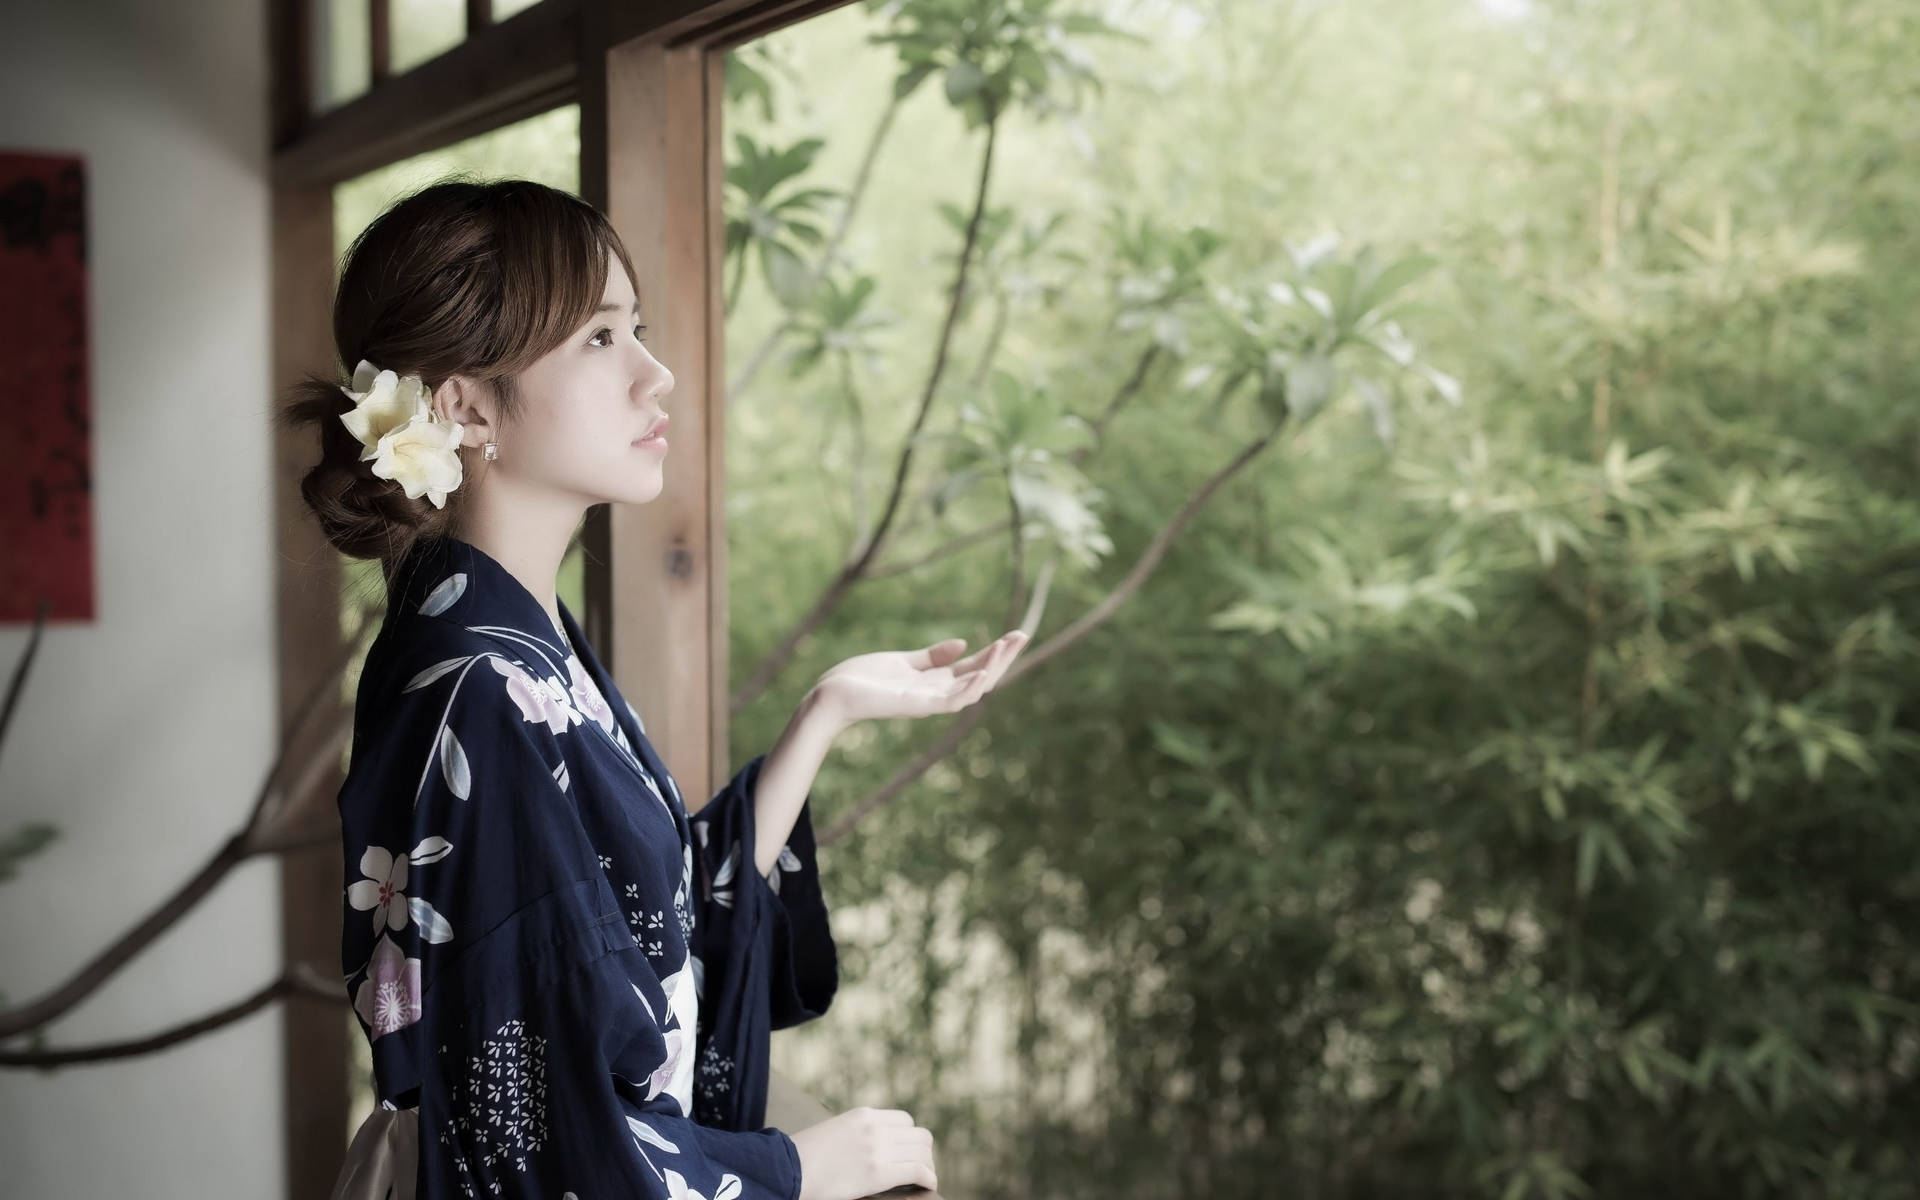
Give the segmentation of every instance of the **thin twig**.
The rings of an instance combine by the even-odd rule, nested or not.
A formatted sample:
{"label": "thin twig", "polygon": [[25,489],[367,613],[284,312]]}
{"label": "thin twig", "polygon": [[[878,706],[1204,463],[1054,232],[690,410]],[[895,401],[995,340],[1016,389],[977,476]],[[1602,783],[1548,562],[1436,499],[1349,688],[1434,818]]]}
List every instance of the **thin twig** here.
{"label": "thin twig", "polygon": [[955,270],[946,316],[914,421],[903,442],[892,488],[878,523],[858,558],[844,567],[803,618],[787,634],[754,668],[744,683],[730,696],[730,711],[736,714],[763,690],[794,655],[807,636],[822,623],[875,557],[899,508],[919,434],[924,425],[944,373],[987,200],[998,130],[996,115],[989,113],[973,208]]}
{"label": "thin twig", "polygon": [[993,540],[1009,526],[1011,518],[1003,517],[983,527],[953,538],[921,557],[903,563],[871,568],[864,578],[872,580],[908,573],[971,546]]}
{"label": "thin twig", "polygon": [[[245,825],[229,837],[183,885],[59,986],[35,1000],[0,1013],[0,1040],[12,1038],[51,1022],[78,1004],[212,892],[216,884],[236,865],[259,852],[260,840],[299,797],[289,798],[289,790],[276,786],[287,770],[290,752],[322,697],[338,689],[339,678],[358,647],[359,638],[349,641],[336,662],[322,675],[296,709],[289,730],[260,786]],[[320,771],[311,764],[314,755],[330,763],[339,746],[332,736],[321,743],[301,765],[298,777],[306,787]]]}
{"label": "thin twig", "polygon": [[[1277,431],[1265,435],[1246,446],[1224,467],[1207,480],[1154,538],[1121,583],[1078,620],[1021,656],[996,685],[994,695],[1068,648],[1109,619],[1139,589],[1158,566],[1170,546],[1214,494],[1273,441]],[[861,800],[817,838],[817,845],[829,845],[850,833],[860,822],[892,800],[951,751],[982,718],[987,697],[982,699],[951,725],[926,751]]]}
{"label": "thin twig", "polygon": [[344,993],[322,979],[312,967],[300,962],[245,999],[197,1019],[145,1037],[124,1041],[42,1051],[0,1050],[0,1066],[46,1068],[138,1056],[165,1049],[240,1020],[269,1003],[286,995],[344,1003]]}
{"label": "thin twig", "polygon": [[4,703],[4,708],[0,708],[0,746],[4,746],[18,702],[43,635],[49,603],[43,596],[36,604],[33,625],[25,648],[12,673]]}

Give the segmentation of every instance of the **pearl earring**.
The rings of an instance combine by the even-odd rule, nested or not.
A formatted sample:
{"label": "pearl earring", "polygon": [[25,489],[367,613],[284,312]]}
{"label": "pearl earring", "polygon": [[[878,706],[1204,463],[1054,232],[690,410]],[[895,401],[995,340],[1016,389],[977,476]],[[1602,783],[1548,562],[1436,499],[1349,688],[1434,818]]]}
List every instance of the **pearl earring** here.
{"label": "pearl earring", "polygon": [[498,450],[497,443],[493,441],[489,441],[483,444],[483,456],[486,461],[495,461],[498,457]]}

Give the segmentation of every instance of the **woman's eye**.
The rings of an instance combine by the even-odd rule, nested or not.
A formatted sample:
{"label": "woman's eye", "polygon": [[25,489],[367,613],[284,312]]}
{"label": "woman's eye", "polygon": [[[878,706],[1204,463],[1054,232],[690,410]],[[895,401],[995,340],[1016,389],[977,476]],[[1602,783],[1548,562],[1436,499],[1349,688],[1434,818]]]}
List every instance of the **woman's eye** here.
{"label": "woman's eye", "polygon": [[[594,333],[590,339],[590,344],[601,344],[598,340],[603,336],[610,337],[612,330],[607,327],[602,327]],[[635,325],[636,337],[640,340],[645,340],[641,336],[645,331],[647,326],[643,324]]]}

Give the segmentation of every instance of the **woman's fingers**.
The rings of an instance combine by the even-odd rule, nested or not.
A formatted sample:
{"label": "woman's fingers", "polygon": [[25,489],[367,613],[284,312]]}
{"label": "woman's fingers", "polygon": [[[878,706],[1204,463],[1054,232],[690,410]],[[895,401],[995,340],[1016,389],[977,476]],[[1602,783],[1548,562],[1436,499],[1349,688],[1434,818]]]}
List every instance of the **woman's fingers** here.
{"label": "woman's fingers", "polygon": [[936,1172],[930,1164],[920,1163],[902,1163],[899,1170],[903,1178],[900,1182],[913,1185],[936,1192],[938,1188]]}
{"label": "woman's fingers", "polygon": [[965,658],[950,665],[956,675],[968,675],[978,672],[998,659],[1004,659],[1008,651],[1016,651],[1025,645],[1029,639],[1024,631],[1015,629]]}
{"label": "woman's fingers", "polygon": [[912,1183],[930,1190],[937,1190],[937,1175],[933,1157],[933,1135],[929,1129],[915,1126],[908,1129],[890,1131],[896,1139],[889,1150],[890,1166],[896,1169],[902,1182]]}
{"label": "woman's fingers", "polygon": [[995,643],[988,651],[988,656],[978,670],[960,677],[948,691],[948,697],[959,707],[966,707],[995,686],[1005,672],[1013,657],[1024,645],[1024,635],[1015,635]]}

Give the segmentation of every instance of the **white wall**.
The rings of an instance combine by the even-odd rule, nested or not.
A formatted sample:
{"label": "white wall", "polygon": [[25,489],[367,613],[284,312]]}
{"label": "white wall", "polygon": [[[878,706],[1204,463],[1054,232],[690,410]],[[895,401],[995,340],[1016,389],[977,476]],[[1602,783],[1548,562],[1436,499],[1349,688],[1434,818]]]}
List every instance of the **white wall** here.
{"label": "white wall", "polygon": [[[64,835],[0,888],[0,988],[14,1004],[52,988],[194,872],[243,818],[274,741],[270,448],[269,239],[266,0],[8,0],[0,6],[0,148],[81,153],[86,160],[97,619],[51,624],[0,760],[0,831],[34,819],[59,824]],[[40,1073],[0,1067],[0,1192],[25,1197],[269,1197],[283,1194],[281,1010],[276,1003],[218,1032],[147,1057]],[[224,879],[189,916],[46,1033],[54,1045],[90,1044],[153,1032],[239,999],[271,979],[278,966],[279,863],[257,858]],[[0,625],[0,672],[10,671],[26,642],[25,625]]]}

